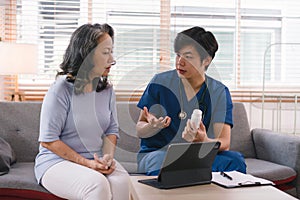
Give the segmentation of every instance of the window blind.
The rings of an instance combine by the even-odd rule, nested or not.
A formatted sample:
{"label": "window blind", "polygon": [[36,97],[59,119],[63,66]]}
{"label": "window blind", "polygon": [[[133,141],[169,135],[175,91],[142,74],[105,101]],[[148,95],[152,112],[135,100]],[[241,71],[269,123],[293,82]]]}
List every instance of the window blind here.
{"label": "window blind", "polygon": [[219,43],[219,49],[213,62],[209,68],[208,74],[223,82],[232,90],[259,90],[263,89],[270,90],[299,90],[298,80],[300,75],[298,66],[299,60],[299,34],[300,18],[299,14],[300,4],[297,0],[291,0],[287,2],[283,0],[240,0],[234,1],[212,0],[133,0],[129,1],[113,0],[104,0],[100,1],[92,0],[6,0],[0,4],[0,36],[3,41],[15,41],[21,43],[33,43],[39,46],[39,73],[35,75],[21,75],[19,80],[20,88],[34,95],[44,94],[51,82],[53,82],[72,32],[83,23],[110,23],[116,31],[114,55],[117,63],[111,70],[110,79],[113,83],[118,94],[131,94],[135,91],[142,91],[154,74],[167,70],[175,68],[173,46],[173,40],[177,33],[193,26],[201,26],[214,33]]}

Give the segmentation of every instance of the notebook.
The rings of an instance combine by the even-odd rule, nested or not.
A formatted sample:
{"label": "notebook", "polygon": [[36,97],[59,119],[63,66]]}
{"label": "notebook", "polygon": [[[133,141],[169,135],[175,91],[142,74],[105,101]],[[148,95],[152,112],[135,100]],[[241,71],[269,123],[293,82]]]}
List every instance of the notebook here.
{"label": "notebook", "polygon": [[212,175],[212,165],[217,154],[220,146],[220,142],[205,142],[201,143],[183,143],[171,144],[169,145],[161,168],[159,174],[157,178],[138,180],[141,183],[149,185],[156,188],[163,189],[168,189],[187,186],[202,184],[206,184],[211,183]]}
{"label": "notebook", "polygon": [[244,174],[240,172],[236,171],[230,171],[228,172],[212,172],[212,182],[226,188],[246,187],[251,186],[274,185],[275,184],[271,181],[248,174]]}

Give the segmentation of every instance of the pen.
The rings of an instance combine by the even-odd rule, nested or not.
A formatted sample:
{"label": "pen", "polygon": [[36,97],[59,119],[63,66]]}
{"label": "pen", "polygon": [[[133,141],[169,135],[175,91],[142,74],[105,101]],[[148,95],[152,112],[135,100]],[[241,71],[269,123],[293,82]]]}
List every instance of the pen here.
{"label": "pen", "polygon": [[260,182],[256,182],[246,181],[247,182],[239,183],[237,184],[240,186],[258,186],[262,184]]}
{"label": "pen", "polygon": [[227,174],[224,172],[220,172],[220,174],[224,177],[230,179],[228,180],[232,180],[232,177]]}

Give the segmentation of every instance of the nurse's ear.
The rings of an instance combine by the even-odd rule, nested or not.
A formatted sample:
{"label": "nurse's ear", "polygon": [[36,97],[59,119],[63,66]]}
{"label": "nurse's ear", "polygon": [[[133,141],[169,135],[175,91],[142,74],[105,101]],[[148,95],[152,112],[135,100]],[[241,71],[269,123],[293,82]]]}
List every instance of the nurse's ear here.
{"label": "nurse's ear", "polygon": [[202,65],[204,65],[205,69],[206,72],[212,60],[212,57],[210,56],[206,56],[208,57],[204,58],[203,62],[202,60]]}

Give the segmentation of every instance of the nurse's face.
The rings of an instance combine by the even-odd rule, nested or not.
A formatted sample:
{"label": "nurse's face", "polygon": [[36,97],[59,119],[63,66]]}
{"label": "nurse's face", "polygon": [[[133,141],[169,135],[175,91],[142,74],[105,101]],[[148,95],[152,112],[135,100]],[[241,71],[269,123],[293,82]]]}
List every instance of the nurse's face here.
{"label": "nurse's face", "polygon": [[199,54],[193,45],[187,45],[180,49],[179,52],[176,52],[176,69],[179,76],[179,77],[188,79],[195,78],[199,77],[199,75],[203,76],[205,72],[206,60],[201,61],[201,58]]}

